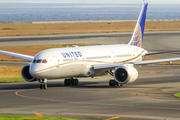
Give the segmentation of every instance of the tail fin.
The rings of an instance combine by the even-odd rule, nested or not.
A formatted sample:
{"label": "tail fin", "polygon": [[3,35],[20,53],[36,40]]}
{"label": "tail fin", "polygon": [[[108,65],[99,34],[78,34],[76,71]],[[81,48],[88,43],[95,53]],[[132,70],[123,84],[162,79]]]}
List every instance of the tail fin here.
{"label": "tail fin", "polygon": [[136,26],[134,30],[134,32],[132,36],[131,41],[127,44],[137,46],[139,47],[142,47],[143,39],[144,31],[146,16],[148,3],[144,3],[143,7],[142,8],[137,22]]}

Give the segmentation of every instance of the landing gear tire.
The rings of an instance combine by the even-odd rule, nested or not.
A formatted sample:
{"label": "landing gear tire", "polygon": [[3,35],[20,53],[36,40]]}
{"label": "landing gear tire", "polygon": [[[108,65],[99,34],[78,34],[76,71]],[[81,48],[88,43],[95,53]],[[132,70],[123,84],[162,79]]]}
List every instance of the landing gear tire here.
{"label": "landing gear tire", "polygon": [[64,85],[71,85],[71,80],[69,79],[65,79],[64,81]]}
{"label": "landing gear tire", "polygon": [[47,89],[47,84],[40,84],[40,89]]}
{"label": "landing gear tire", "polygon": [[78,85],[78,79],[74,79],[73,81],[73,85]]}
{"label": "landing gear tire", "polygon": [[116,85],[116,81],[114,80],[110,80],[109,82],[109,86],[115,86]]}
{"label": "landing gear tire", "polygon": [[43,89],[43,84],[40,84],[40,89]]}
{"label": "landing gear tire", "polygon": [[64,80],[64,85],[67,85],[67,79]]}
{"label": "landing gear tire", "polygon": [[47,89],[47,84],[43,84],[43,89]]}
{"label": "landing gear tire", "polygon": [[78,83],[78,79],[65,79],[64,81],[64,85],[78,85],[79,81]]}
{"label": "landing gear tire", "polygon": [[119,83],[114,80],[110,80],[109,82],[109,86],[119,86]]}
{"label": "landing gear tire", "polygon": [[41,82],[40,87],[40,89],[47,89],[47,85],[46,82],[47,84],[47,79],[40,79],[39,82]]}

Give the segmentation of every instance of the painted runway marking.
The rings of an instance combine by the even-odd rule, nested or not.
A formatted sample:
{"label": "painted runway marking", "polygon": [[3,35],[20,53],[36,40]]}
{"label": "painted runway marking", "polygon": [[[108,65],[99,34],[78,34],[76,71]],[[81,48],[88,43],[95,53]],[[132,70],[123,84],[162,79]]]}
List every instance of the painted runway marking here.
{"label": "painted runway marking", "polygon": [[117,116],[115,117],[114,117],[106,119],[104,120],[111,120],[120,118],[121,117]]}
{"label": "painted runway marking", "polygon": [[35,115],[39,117],[43,117],[44,116],[39,113],[35,113]]}
{"label": "painted runway marking", "polygon": [[[46,99],[34,97],[27,96],[19,94],[19,92],[30,91],[28,90],[18,90],[20,91],[16,91],[15,93],[17,96],[27,98],[41,100],[49,101],[58,102],[64,102],[68,103],[72,101],[57,100],[50,99]],[[32,90],[36,90],[34,89],[29,89]]]}

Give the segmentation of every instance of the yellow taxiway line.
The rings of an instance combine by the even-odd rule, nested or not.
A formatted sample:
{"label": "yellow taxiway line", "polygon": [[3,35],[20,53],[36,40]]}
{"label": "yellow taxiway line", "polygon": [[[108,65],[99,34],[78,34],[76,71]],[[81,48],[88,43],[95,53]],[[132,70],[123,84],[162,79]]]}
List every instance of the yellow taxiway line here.
{"label": "yellow taxiway line", "polygon": [[111,120],[121,118],[118,116],[114,117],[112,117],[104,120]]}
{"label": "yellow taxiway line", "polygon": [[39,117],[43,117],[43,115],[39,113],[35,113],[35,115]]}

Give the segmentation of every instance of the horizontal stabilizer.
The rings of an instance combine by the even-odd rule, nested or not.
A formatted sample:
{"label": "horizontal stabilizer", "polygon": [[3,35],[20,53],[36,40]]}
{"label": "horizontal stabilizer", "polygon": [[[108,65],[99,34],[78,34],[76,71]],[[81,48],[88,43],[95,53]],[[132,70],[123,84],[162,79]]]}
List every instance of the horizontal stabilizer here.
{"label": "horizontal stabilizer", "polygon": [[171,51],[164,51],[154,52],[150,52],[145,54],[146,56],[151,55],[159,54],[168,53],[176,52],[180,52],[180,50],[175,50]]}

